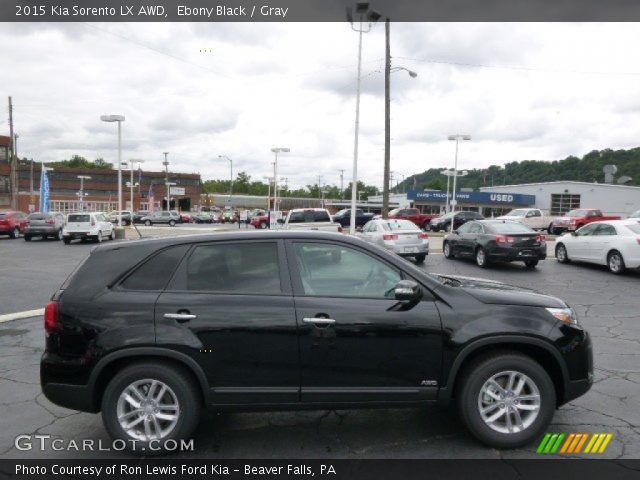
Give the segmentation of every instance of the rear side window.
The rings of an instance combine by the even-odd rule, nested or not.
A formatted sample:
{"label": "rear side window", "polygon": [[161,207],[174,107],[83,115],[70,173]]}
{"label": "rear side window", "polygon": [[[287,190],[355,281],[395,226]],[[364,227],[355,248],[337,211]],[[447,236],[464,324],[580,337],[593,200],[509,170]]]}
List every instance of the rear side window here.
{"label": "rear side window", "polygon": [[124,280],[120,285],[123,288],[131,290],[143,290],[147,291],[162,290],[165,286],[189,247],[189,245],[182,245],[171,247],[161,251],[145,262]]}
{"label": "rear side window", "polygon": [[68,220],[70,222],[82,223],[86,223],[90,222],[90,215],[76,214],[73,214],[69,215]]}
{"label": "rear side window", "polygon": [[186,290],[221,292],[247,294],[281,294],[280,272],[278,257],[277,242],[252,242],[250,243],[206,245],[197,246],[186,261]]}
{"label": "rear side window", "polygon": [[635,233],[640,234],[640,223],[637,225],[626,225],[626,227],[630,230]]}
{"label": "rear side window", "polygon": [[329,215],[326,211],[315,211],[311,210],[307,211],[292,212],[289,219],[289,223],[303,223],[326,222],[332,221]]}

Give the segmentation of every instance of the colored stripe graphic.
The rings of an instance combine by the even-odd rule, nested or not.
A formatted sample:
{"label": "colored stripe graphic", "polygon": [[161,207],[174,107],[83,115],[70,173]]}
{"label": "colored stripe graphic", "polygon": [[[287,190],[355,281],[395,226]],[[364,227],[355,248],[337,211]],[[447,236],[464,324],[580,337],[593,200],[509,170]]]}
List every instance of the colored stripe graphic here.
{"label": "colored stripe graphic", "polygon": [[611,433],[571,433],[567,434],[561,433],[546,433],[539,445],[536,452],[540,454],[578,454],[583,452],[583,447],[586,443],[585,453],[598,454],[602,454],[606,449],[613,436]]}

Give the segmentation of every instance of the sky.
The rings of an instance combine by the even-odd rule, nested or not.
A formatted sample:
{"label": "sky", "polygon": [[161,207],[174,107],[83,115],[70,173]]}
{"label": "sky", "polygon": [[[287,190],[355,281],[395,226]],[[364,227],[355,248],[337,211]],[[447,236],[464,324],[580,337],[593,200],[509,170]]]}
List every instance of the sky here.
{"label": "sky", "polygon": [[[357,35],[347,23],[95,23],[0,24],[0,45],[4,45],[0,71],[0,91],[13,99],[19,155],[41,161],[61,160],[75,154],[117,162],[116,125],[99,121],[102,114],[121,114],[127,117],[123,125],[123,158],[144,159],[144,170],[162,171],[163,151],[169,151],[170,170],[202,174],[203,180],[229,177],[229,161],[217,157],[223,154],[233,159],[235,172],[245,170],[255,181],[272,174],[273,147],[288,147],[292,151],[279,155],[278,176],[287,178],[290,188],[318,183],[340,185],[340,169],[344,169],[345,187],[352,174],[356,93]],[[399,179],[428,169],[453,166],[455,146],[446,137],[459,132],[473,137],[459,146],[459,169],[474,168],[528,159],[554,160],[606,148],[630,148],[640,145],[640,29],[635,23],[391,23],[391,64],[417,72],[413,79],[402,69],[391,76],[391,168]],[[384,152],[384,24],[376,24],[363,38],[358,177],[367,183],[382,187]],[[8,134],[7,122],[0,134]]]}

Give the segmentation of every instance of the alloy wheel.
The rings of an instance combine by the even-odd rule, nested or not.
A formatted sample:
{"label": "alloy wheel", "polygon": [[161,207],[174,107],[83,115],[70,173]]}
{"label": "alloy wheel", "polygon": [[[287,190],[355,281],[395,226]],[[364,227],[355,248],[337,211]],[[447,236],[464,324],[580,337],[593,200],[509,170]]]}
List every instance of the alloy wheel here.
{"label": "alloy wheel", "polygon": [[624,262],[621,255],[617,251],[609,255],[608,264],[610,271],[614,273],[620,273],[624,268]]}
{"label": "alloy wheel", "polygon": [[564,246],[563,245],[559,245],[561,246],[558,246],[556,254],[557,260],[560,262],[564,262],[566,259],[566,250]]}
{"label": "alloy wheel", "polygon": [[116,410],[118,421],[124,432],[131,438],[142,441],[159,440],[166,438],[175,429],[181,414],[180,406],[176,394],[168,385],[161,381],[154,379],[142,379],[132,383],[125,388],[118,398]]}
{"label": "alloy wheel", "polygon": [[540,412],[541,398],[539,388],[530,377],[518,371],[509,370],[500,372],[490,377],[484,384],[480,390],[477,404],[480,415],[485,424],[494,431],[505,434],[512,434],[524,431],[534,423]]}

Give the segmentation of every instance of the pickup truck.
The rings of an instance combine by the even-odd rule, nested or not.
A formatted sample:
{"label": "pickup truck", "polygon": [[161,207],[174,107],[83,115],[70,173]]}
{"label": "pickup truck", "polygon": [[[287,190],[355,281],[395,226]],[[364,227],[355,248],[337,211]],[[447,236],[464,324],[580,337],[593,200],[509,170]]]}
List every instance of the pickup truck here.
{"label": "pickup truck", "polygon": [[[343,209],[339,211],[332,217],[334,222],[338,223],[345,228],[350,227],[351,209]],[[356,209],[356,213],[355,224],[356,228],[364,226],[368,222],[373,219],[374,215],[373,213],[366,213],[360,209]]]}
{"label": "pickup truck", "polygon": [[615,220],[621,219],[621,216],[607,216],[603,215],[602,211],[598,209],[576,209],[570,211],[563,216],[553,220],[552,229],[551,234],[559,234],[568,231],[574,231],[585,225],[596,221]]}
{"label": "pickup truck", "polygon": [[398,219],[408,220],[412,222],[419,227],[424,230],[429,230],[429,225],[431,220],[439,216],[438,214],[422,214],[419,209],[415,208],[398,208],[390,211],[388,215],[389,219]]}
{"label": "pickup truck", "polygon": [[542,210],[534,208],[521,208],[519,209],[515,209],[502,216],[497,217],[498,220],[503,220],[514,221],[526,225],[535,230],[546,230],[550,233],[552,233],[553,223],[553,218],[546,215]]}
{"label": "pickup truck", "polygon": [[278,223],[282,225],[281,229],[291,229],[318,230],[338,232],[342,232],[342,226],[338,223],[334,222],[327,209],[319,208],[308,208],[306,209],[294,209],[290,210],[284,219],[279,219]]}

